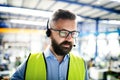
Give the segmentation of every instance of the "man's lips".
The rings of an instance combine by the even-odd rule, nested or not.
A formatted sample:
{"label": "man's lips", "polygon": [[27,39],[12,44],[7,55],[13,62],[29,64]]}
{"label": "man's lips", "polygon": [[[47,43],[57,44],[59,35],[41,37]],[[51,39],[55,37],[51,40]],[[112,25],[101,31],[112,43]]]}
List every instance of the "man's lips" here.
{"label": "man's lips", "polygon": [[63,44],[63,47],[70,47],[70,45],[68,44]]}

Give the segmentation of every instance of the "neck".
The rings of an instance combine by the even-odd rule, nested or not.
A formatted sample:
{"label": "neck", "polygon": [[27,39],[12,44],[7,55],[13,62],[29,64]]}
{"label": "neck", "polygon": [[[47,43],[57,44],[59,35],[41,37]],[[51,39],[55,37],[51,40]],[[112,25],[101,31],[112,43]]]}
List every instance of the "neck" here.
{"label": "neck", "polygon": [[52,47],[50,47],[50,49],[53,54],[57,59],[60,64],[63,60],[64,58],[64,54],[63,56],[59,55],[57,55],[54,51]]}

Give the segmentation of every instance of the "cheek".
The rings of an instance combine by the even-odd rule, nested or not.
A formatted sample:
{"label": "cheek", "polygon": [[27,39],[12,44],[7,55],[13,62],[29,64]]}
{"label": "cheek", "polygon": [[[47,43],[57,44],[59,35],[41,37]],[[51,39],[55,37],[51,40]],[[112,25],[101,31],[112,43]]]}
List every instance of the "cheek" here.
{"label": "cheek", "polygon": [[55,33],[51,35],[51,39],[53,39],[59,44],[64,41],[64,38],[62,38],[58,35],[60,34]]}
{"label": "cheek", "polygon": [[64,40],[60,38],[55,38],[55,39],[59,45],[60,44],[64,41]]}
{"label": "cheek", "polygon": [[52,36],[51,34],[51,39],[54,40],[59,44],[63,41],[59,36],[60,35],[53,34]]}

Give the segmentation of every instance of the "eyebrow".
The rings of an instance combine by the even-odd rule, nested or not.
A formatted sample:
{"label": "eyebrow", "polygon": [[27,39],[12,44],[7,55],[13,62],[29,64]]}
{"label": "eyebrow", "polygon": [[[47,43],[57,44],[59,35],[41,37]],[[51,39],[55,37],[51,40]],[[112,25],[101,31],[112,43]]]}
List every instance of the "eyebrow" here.
{"label": "eyebrow", "polygon": [[77,30],[75,30],[71,31],[64,29],[60,29],[62,30],[72,32]]}
{"label": "eyebrow", "polygon": [[[64,29],[59,29],[62,30],[68,31],[70,30]],[[72,30],[75,31],[77,30]],[[72,32],[71,30],[70,32]]]}

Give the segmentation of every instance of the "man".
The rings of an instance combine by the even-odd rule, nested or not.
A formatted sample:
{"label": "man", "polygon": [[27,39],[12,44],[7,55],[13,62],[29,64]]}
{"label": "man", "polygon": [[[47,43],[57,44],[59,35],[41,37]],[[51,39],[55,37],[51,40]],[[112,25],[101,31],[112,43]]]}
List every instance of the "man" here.
{"label": "man", "polygon": [[88,80],[86,66],[84,60],[80,57],[74,55],[74,53],[70,53],[71,50],[74,45],[74,38],[76,38],[77,37],[79,33],[77,30],[77,28],[76,15],[71,12],[67,10],[57,9],[59,10],[55,11],[50,19],[47,24],[47,29],[46,33],[49,38],[51,39],[51,43],[49,47],[43,52],[34,54],[30,54],[27,60],[21,65],[19,67],[16,72],[15,72],[11,78],[11,80]]}

